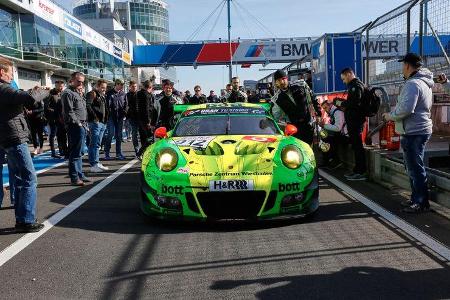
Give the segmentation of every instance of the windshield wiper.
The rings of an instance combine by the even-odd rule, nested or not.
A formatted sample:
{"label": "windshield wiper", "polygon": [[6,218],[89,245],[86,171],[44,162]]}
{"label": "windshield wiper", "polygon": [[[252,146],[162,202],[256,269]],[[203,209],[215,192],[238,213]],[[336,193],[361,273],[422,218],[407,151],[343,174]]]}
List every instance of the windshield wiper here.
{"label": "windshield wiper", "polygon": [[231,127],[231,122],[230,113],[228,110],[228,118],[227,120],[226,133],[224,134],[228,135],[230,131]]}

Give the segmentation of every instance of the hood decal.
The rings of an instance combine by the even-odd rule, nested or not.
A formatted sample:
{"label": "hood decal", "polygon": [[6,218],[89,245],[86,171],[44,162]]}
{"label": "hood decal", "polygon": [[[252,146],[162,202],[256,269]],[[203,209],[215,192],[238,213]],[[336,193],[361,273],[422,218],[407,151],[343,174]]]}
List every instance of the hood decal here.
{"label": "hood decal", "polygon": [[191,137],[187,137],[173,138],[175,144],[179,147],[190,147],[197,148],[206,149],[211,141],[216,137],[212,136],[193,136]]}

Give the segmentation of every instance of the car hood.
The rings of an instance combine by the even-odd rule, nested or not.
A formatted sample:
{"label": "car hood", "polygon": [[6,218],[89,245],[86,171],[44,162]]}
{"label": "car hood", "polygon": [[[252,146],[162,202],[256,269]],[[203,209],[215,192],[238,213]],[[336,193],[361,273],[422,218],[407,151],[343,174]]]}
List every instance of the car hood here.
{"label": "car hood", "polygon": [[259,172],[272,172],[274,165],[273,159],[280,141],[284,137],[280,135],[266,135],[250,136],[242,135],[238,136],[180,137],[172,137],[172,142],[179,148],[180,152],[184,157],[187,163],[185,167],[181,172],[186,171],[192,176],[215,173],[220,172],[220,176],[214,175],[208,177],[234,178],[239,177],[245,177],[247,172],[252,176],[250,173]]}

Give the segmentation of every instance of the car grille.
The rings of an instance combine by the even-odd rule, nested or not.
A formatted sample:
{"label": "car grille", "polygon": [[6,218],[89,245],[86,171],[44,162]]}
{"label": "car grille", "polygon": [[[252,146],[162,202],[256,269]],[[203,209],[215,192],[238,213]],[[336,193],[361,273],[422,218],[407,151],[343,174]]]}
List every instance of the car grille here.
{"label": "car grille", "polygon": [[201,192],[197,193],[197,197],[204,212],[208,218],[217,219],[247,219],[256,218],[264,202],[266,195],[265,191],[242,191],[240,192]]}

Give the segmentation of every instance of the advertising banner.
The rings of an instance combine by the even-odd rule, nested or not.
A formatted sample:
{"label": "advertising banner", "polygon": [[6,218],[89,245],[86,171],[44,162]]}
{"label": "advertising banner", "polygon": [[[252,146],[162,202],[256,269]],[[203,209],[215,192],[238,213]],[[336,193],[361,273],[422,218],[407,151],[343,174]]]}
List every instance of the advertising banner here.
{"label": "advertising banner", "polygon": [[47,21],[57,26],[61,27],[62,24],[61,19],[62,9],[53,3],[47,0],[36,0],[33,2],[34,13],[38,16]]}
{"label": "advertising banner", "polygon": [[238,48],[233,57],[233,61],[252,63],[268,61],[273,62],[282,62],[299,60],[311,53],[311,47],[312,39],[306,39],[304,40],[287,41],[256,42],[244,41],[240,43]]}

